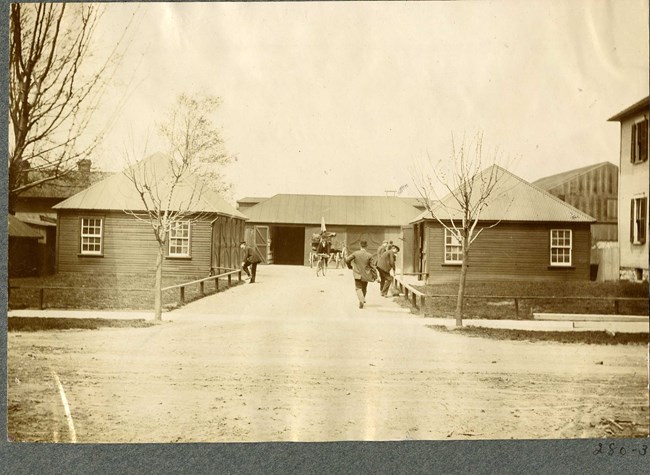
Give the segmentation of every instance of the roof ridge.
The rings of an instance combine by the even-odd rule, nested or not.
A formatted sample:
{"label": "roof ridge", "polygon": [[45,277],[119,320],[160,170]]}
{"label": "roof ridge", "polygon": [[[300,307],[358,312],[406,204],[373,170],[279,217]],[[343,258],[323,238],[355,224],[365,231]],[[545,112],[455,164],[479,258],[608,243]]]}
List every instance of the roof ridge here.
{"label": "roof ridge", "polygon": [[[495,167],[529,188],[534,191],[541,194],[544,198],[549,198],[558,203],[571,212],[577,212],[583,218],[593,221],[596,219],[563,201],[541,188],[531,183],[497,164],[493,164],[473,176],[470,180],[473,180],[486,172],[492,168]],[[412,222],[416,222],[423,219],[435,219],[426,217],[429,210],[425,210]],[[446,201],[453,192],[450,192],[438,202],[438,206],[444,206],[443,202]],[[458,189],[457,186],[454,191]],[[515,187],[510,187],[511,189]]]}
{"label": "roof ridge", "polygon": [[[609,161],[604,161],[599,163],[582,167],[575,169],[566,171],[540,178],[530,183],[535,183],[554,178],[559,177],[562,175],[567,175],[567,177],[574,178],[607,165],[611,165],[617,168],[619,167],[617,165]],[[572,176],[571,173],[575,173]]]}
{"label": "roof ridge", "polygon": [[576,211],[581,214],[586,218],[596,221],[593,217],[587,214],[550,193],[549,192],[534,184],[526,181],[520,178],[515,175],[512,175],[519,179],[525,184],[526,184],[530,187],[536,191],[541,193],[547,197],[548,197],[559,203],[571,211]]}

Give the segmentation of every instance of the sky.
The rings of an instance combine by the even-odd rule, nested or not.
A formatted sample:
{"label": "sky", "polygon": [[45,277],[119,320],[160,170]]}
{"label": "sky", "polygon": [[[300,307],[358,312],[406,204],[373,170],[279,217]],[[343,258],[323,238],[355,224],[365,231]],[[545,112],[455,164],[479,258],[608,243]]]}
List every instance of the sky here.
{"label": "sky", "polygon": [[452,140],[482,132],[486,151],[499,147],[510,171],[529,181],[564,171],[619,158],[619,124],[606,119],[648,95],[648,5],[646,0],[569,0],[443,2],[167,3],[108,3],[98,34],[105,47],[115,41],[131,17],[134,21],[128,49],[105,97],[104,115],[115,119],[94,166],[113,171],[124,167],[124,144],[146,142],[179,93],[205,93],[222,97],[223,103],[212,119],[221,127],[226,147],[238,159],[224,171],[234,187],[233,198],[291,193],[362,195],[384,195],[386,190],[402,189],[404,195],[416,195],[410,171],[420,159],[449,160]]}

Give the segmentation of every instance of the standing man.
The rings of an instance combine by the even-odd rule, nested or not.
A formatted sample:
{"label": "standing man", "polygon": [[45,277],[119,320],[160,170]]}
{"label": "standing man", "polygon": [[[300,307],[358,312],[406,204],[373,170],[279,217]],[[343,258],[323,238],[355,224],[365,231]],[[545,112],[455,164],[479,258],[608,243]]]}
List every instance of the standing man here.
{"label": "standing man", "polygon": [[355,282],[355,288],[359,303],[359,309],[364,307],[368,281],[373,283],[375,279],[372,274],[374,266],[374,260],[373,255],[366,250],[367,242],[362,240],[360,243],[360,250],[356,251],[348,256],[345,261],[348,268],[352,269]]}
{"label": "standing man", "polygon": [[[247,245],[245,241],[241,241],[240,247],[244,252],[244,258],[242,264],[242,268],[247,275],[250,279],[249,283],[254,283],[255,281],[257,264],[262,261],[253,247]],[[251,269],[249,273],[249,271],[249,265]]]}
{"label": "standing man", "polygon": [[388,248],[388,250],[382,254],[378,261],[377,266],[379,272],[380,278],[381,295],[384,297],[388,297],[388,292],[393,280],[391,273],[391,270],[394,276],[395,271],[396,253],[399,252],[399,246],[393,245]]}

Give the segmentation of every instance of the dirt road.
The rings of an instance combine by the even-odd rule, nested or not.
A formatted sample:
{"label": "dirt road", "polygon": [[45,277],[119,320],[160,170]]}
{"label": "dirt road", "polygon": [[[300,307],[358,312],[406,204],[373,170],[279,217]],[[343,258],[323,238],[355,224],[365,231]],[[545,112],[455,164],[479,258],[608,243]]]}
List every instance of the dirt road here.
{"label": "dirt road", "polygon": [[[260,266],[256,283],[243,285],[193,303],[164,316],[167,321],[154,327],[8,334],[9,367],[8,431],[12,440],[69,441],[74,426],[77,442],[162,442],[297,441],[574,438],[611,436],[611,421],[628,429],[627,435],[648,435],[647,347],[638,345],[618,346],[500,341],[439,332],[426,328],[426,319],[411,314],[389,299],[380,298],[377,285],[371,285],[367,307],[358,310],[350,271],[330,270],[324,279],[307,267]],[[54,374],[59,378],[71,415],[66,416]]]}

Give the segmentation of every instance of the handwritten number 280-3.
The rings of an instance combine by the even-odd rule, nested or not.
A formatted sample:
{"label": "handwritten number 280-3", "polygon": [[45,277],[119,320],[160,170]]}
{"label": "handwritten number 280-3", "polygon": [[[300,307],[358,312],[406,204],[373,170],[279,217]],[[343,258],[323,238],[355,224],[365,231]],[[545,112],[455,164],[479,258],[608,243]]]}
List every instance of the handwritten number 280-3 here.
{"label": "handwritten number 280-3", "polygon": [[[616,449],[616,443],[613,442],[608,445],[607,455],[612,456],[616,454],[620,456],[624,456],[627,455],[628,451],[624,446],[619,447],[621,448]],[[644,444],[640,447],[643,447],[637,451],[637,449],[631,449],[631,452],[638,452],[638,455],[644,456],[646,455],[648,446]],[[603,444],[598,442],[598,448],[592,453],[595,455],[603,454],[604,452]]]}

